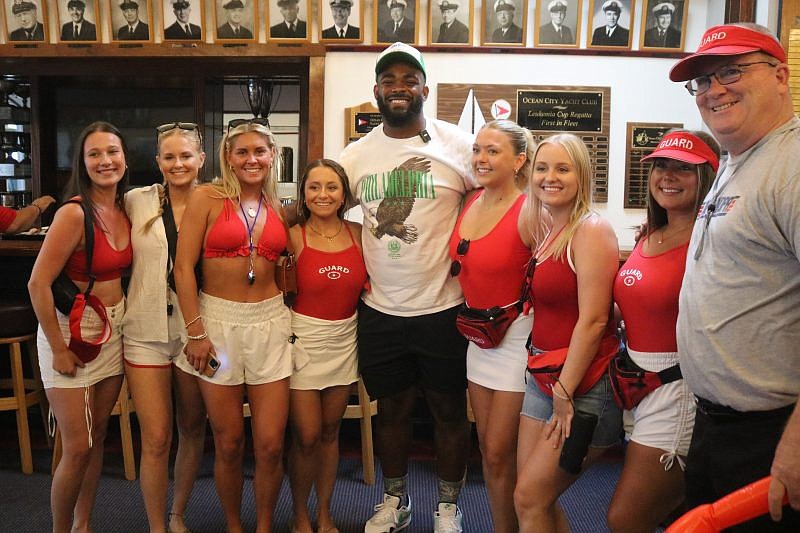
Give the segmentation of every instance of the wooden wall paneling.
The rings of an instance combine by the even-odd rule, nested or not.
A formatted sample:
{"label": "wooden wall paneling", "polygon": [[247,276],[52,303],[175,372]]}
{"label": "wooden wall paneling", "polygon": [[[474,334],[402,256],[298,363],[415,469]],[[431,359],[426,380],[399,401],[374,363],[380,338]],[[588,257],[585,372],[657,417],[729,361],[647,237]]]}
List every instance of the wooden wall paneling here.
{"label": "wooden wall paneling", "polygon": [[800,28],[800,0],[783,0],[781,3],[781,9],[779,19],[779,36],[782,44],[788,51],[790,44],[790,33],[792,29]]}
{"label": "wooden wall paneling", "polygon": [[307,148],[305,158],[301,149],[300,160],[310,161],[323,157],[324,151],[324,91],[325,57],[309,57],[309,65],[308,86],[306,91],[301,83],[301,94],[308,93],[306,110],[307,116],[303,115],[303,106],[301,106],[300,122],[301,126],[301,144]]}
{"label": "wooden wall paneling", "polygon": [[755,22],[755,16],[756,0],[726,0],[724,23],[747,22]]}

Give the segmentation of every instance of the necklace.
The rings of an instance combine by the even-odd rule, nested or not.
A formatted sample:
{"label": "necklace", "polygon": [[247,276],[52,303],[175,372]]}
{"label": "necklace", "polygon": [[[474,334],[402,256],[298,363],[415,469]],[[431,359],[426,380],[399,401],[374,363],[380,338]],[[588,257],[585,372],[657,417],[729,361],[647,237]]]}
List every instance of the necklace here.
{"label": "necklace", "polygon": [[253,234],[257,222],[257,218],[263,202],[263,193],[259,198],[258,209],[252,214],[249,212],[254,211],[252,207],[248,209],[248,214],[253,220],[252,225],[247,221],[240,197],[239,206],[248,232],[249,246],[249,268],[247,276],[248,282],[251,286],[255,281],[255,277],[253,257],[253,251],[254,247],[253,238]]}
{"label": "necklace", "polygon": [[341,231],[343,227],[343,221],[340,220],[340,224],[338,229],[334,234],[329,236],[316,229],[309,221],[308,226],[313,232],[327,240],[328,242],[332,242],[338,236]]}
{"label": "necklace", "polygon": [[678,235],[688,228],[692,227],[696,221],[692,221],[692,222],[688,224],[681,227],[677,230],[667,237],[665,235],[666,233],[662,226],[661,235],[657,242],[659,244],[663,244],[664,241],[677,235]]}
{"label": "necklace", "polygon": [[[247,215],[251,218],[255,218],[256,214],[257,216],[257,211],[251,206],[247,208]],[[260,209],[260,204],[259,207]]]}

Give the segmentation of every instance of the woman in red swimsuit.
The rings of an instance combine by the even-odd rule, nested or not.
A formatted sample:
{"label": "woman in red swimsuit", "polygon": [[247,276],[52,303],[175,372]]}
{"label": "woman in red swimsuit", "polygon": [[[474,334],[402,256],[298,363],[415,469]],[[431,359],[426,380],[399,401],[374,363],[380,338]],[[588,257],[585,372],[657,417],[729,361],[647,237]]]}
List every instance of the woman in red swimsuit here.
{"label": "woman in red swimsuit", "polygon": [[[243,482],[244,423],[242,407],[246,395],[252,417],[255,463],[254,489],[256,504],[257,531],[269,531],[282,478],[282,445],[288,410],[289,394],[288,378],[293,371],[290,314],[275,283],[275,262],[287,243],[285,224],[275,189],[277,144],[264,119],[230,121],[219,148],[220,183],[199,186],[192,194],[184,214],[178,243],[175,270],[177,292],[184,318],[188,341],[184,350],[188,361],[200,377],[198,381],[214,434],[215,450],[215,482],[226,518],[228,531],[237,532],[242,530],[240,513]],[[194,268],[199,260],[203,269],[200,295]]]}
{"label": "woman in red swimsuit", "polygon": [[[495,120],[484,125],[478,133],[473,147],[472,166],[477,180],[483,187],[465,206],[457,222],[449,243],[450,256],[453,261],[451,274],[456,276],[463,290],[466,304],[472,308],[487,309],[497,306],[508,307],[519,301],[528,263],[531,259],[530,237],[522,210],[526,197],[520,189],[526,187],[532,170],[535,144],[529,131],[509,120]],[[467,372],[469,396],[475,420],[482,457],[482,466],[495,533],[517,532],[517,524],[512,497],[516,479],[516,450],[519,416],[525,389],[526,339],[531,329],[532,315],[521,313],[511,325],[501,343],[492,349],[483,349],[471,341],[467,350]]]}
{"label": "woman in red swimsuit", "polygon": [[[708,133],[677,130],[665,135],[655,150],[643,159],[653,161],[649,173],[647,220],[648,235],[639,240],[630,256],[617,275],[614,288],[614,297],[625,322],[629,356],[640,367],[653,373],[678,366],[676,331],[679,295],[683,279],[690,237],[702,203],[716,175],[719,161],[719,146]],[[684,459],[688,453],[694,425],[695,401],[683,379],[676,379],[653,390],[628,412],[629,419],[625,463],[608,512],[608,522],[612,531],[653,531],[684,499]]]}
{"label": "woman in red swimsuit", "polygon": [[613,282],[618,266],[618,249],[616,236],[610,224],[590,210],[591,186],[591,166],[588,150],[580,138],[572,134],[559,134],[544,139],[536,149],[530,187],[527,215],[536,248],[537,265],[533,277],[531,291],[534,319],[530,342],[532,354],[566,349],[566,355],[560,375],[551,388],[541,386],[533,374],[529,375],[521,413],[518,444],[518,478],[514,499],[521,532],[568,530],[566,519],[556,500],[579,477],[559,466],[563,443],[574,431],[572,424],[576,411],[597,417],[593,428],[589,428],[589,460],[602,454],[604,449],[618,442],[621,426],[621,412],[613,401],[606,369],[610,358],[618,347],[611,315]]}
{"label": "woman in red swimsuit", "polygon": [[[298,295],[293,307],[293,332],[299,336],[296,347],[310,355],[310,362],[291,376],[290,387],[291,391],[290,418],[293,431],[289,459],[289,471],[294,511],[294,531],[301,533],[338,533],[329,510],[339,462],[338,440],[340,423],[346,407],[352,383],[357,382],[356,309],[367,275],[361,251],[361,225],[343,220],[344,214],[353,202],[348,179],[342,167],[334,161],[323,159],[310,163],[299,185],[298,213],[301,223],[291,228],[290,235],[293,248],[297,254],[298,276]],[[308,500],[312,485],[316,485],[318,506],[317,529],[313,528],[308,506]]]}
{"label": "woman in red swimsuit", "polygon": [[[33,306],[40,324],[37,343],[42,378],[50,405],[60,429],[63,446],[63,456],[54,474],[51,489],[51,510],[53,517],[53,531],[90,531],[90,519],[102,466],[104,441],[109,417],[118,396],[123,378],[123,350],[120,330],[125,307],[120,275],[131,265],[130,225],[123,207],[123,193],[127,183],[126,146],[117,128],[105,122],[96,122],[86,127],[79,137],[73,159],[70,189],[79,198],[58,210],[37,258],[28,286]],[[82,338],[87,341],[109,337],[91,361],[70,333],[70,318],[55,310],[51,285],[63,269],[82,292],[89,286],[89,274],[86,270],[84,211],[93,219],[94,243],[91,273],[96,279],[91,290],[92,307],[87,306],[80,321]]]}

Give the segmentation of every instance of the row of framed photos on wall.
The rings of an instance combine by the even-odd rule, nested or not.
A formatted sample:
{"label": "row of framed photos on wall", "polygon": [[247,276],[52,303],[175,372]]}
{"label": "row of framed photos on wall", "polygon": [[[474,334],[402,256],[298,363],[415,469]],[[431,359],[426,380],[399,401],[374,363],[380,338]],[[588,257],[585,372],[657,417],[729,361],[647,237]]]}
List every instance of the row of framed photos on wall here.
{"label": "row of framed photos on wall", "polygon": [[[398,41],[420,45],[420,0],[211,0],[212,16],[206,17],[206,0],[2,0],[4,4],[6,43],[39,42],[93,43],[102,41],[100,26],[107,23],[111,42],[228,42],[241,43],[258,42],[262,26],[268,42],[312,42],[312,1],[316,3],[316,41],[328,44],[357,44],[366,42],[364,18],[371,9],[373,17],[371,39],[372,44],[387,44]],[[427,4],[427,44],[438,46],[473,46],[476,24],[480,30],[480,45],[524,48],[528,42],[528,33],[532,31],[534,47],[577,48],[582,44],[583,17],[588,18],[586,44],[588,48],[631,49],[637,3],[641,13],[639,49],[683,51],[689,0],[535,0],[492,0],[482,0],[479,18],[475,16],[475,2],[470,0],[429,0]],[[58,20],[56,36],[48,35],[48,1],[55,4]],[[156,9],[160,18],[160,28],[153,22]],[[533,15],[532,29],[528,21],[529,7]],[[100,2],[108,3],[108,11],[101,11]],[[207,28],[206,21],[213,21],[213,28]]]}

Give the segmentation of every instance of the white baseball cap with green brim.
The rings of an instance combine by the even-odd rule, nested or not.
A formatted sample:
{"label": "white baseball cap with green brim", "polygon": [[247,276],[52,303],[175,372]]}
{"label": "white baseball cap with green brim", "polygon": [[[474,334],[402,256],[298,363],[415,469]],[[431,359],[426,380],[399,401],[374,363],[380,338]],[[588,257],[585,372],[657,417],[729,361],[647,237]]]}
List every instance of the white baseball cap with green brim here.
{"label": "white baseball cap with green brim", "polygon": [[395,63],[402,62],[408,63],[420,70],[426,79],[426,73],[424,60],[421,52],[409,45],[401,42],[395,42],[380,53],[376,61],[375,72],[376,76],[380,75],[387,67]]}

